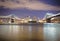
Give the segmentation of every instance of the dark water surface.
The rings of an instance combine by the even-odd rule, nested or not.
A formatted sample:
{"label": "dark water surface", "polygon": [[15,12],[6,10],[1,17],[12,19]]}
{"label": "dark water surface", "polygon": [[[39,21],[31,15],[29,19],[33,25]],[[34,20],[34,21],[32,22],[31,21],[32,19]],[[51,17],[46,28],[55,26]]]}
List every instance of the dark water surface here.
{"label": "dark water surface", "polygon": [[18,25],[20,24],[16,25],[0,25],[0,41],[60,41],[60,24],[56,24],[55,22],[55,24],[51,23],[46,23],[42,24],[33,24],[27,25],[29,24],[25,25]]}

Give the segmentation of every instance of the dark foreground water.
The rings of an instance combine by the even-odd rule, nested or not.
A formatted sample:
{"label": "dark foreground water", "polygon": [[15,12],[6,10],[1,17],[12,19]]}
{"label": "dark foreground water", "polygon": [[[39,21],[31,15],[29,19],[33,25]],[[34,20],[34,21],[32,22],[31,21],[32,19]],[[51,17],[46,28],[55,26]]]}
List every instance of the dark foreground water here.
{"label": "dark foreground water", "polygon": [[55,24],[57,23],[53,24],[55,23],[47,23],[43,24],[33,24],[27,25],[29,24],[25,25],[18,25],[20,24],[16,25],[0,25],[0,41],[60,41],[60,24]]}

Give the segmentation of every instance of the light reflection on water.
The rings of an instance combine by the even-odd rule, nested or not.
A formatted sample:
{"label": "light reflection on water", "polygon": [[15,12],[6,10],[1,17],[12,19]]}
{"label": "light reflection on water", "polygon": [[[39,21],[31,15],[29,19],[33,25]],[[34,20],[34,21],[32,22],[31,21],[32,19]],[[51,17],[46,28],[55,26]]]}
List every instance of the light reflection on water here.
{"label": "light reflection on water", "polygon": [[59,38],[60,38],[59,34],[60,36],[60,31],[59,33],[60,29],[60,24],[46,23],[44,24],[40,24],[36,25],[38,24],[28,25],[0,25],[0,40],[3,41],[60,41]]}
{"label": "light reflection on water", "polygon": [[[58,36],[60,36],[59,32],[60,33],[59,31],[60,31],[59,29],[60,29],[60,24],[57,24],[55,23],[54,25],[53,23],[49,23],[48,24],[46,23],[46,24],[44,24],[44,38],[45,38],[45,41],[60,41],[59,39],[58,39],[59,37]],[[59,35],[58,35],[59,34]]]}
{"label": "light reflection on water", "polygon": [[0,25],[0,37],[1,35],[0,40],[4,40],[2,39],[6,40],[11,41],[21,41],[19,40],[28,41],[32,40],[30,41],[34,40],[32,41],[39,40],[43,40],[43,25],[37,24],[39,25],[35,24],[36,25],[32,24],[34,25]]}

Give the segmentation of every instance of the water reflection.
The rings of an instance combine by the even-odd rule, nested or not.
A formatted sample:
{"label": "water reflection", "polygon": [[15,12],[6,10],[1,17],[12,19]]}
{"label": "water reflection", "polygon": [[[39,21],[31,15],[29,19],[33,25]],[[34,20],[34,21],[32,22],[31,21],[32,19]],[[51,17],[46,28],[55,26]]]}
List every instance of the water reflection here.
{"label": "water reflection", "polygon": [[34,25],[0,25],[0,37],[1,35],[0,40],[3,41],[3,40],[6,41],[4,40],[9,41],[40,41],[41,40],[42,41],[43,39],[43,25],[38,24],[40,25],[35,24],[37,25],[32,24]]}
{"label": "water reflection", "polygon": [[55,24],[57,23],[53,24],[55,23],[46,23],[44,24],[40,24],[36,25],[38,24],[28,25],[0,25],[0,41],[60,41],[60,24]]}
{"label": "water reflection", "polygon": [[58,32],[60,31],[58,31],[60,24],[59,24],[47,23],[49,24],[44,24],[44,35],[45,41],[58,41],[58,35],[59,37]]}

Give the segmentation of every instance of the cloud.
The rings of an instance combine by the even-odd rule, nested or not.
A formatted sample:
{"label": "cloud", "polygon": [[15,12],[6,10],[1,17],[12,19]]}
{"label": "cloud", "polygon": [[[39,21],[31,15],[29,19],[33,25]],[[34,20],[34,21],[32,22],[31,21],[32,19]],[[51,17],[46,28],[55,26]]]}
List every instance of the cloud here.
{"label": "cloud", "polygon": [[16,9],[19,8],[25,8],[31,10],[60,10],[60,7],[56,6],[49,5],[38,1],[36,0],[6,0],[3,2],[0,1],[0,6],[4,6],[4,8]]}

